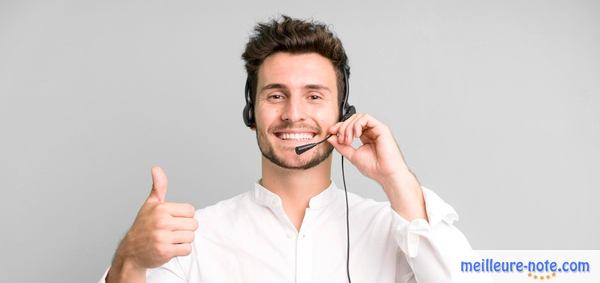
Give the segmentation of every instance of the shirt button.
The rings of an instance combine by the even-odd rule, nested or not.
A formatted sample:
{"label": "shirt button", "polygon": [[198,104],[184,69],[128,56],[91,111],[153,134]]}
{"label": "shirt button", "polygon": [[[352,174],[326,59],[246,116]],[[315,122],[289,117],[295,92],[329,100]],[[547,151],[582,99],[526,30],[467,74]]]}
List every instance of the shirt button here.
{"label": "shirt button", "polygon": [[288,239],[290,239],[294,236],[293,235],[289,233],[286,235]]}

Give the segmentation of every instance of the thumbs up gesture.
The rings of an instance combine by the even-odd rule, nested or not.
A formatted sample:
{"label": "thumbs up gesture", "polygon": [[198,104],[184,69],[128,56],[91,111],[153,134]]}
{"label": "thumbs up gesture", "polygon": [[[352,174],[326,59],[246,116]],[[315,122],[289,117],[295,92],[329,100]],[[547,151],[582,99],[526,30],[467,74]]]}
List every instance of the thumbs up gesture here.
{"label": "thumbs up gesture", "polygon": [[167,176],[160,167],[153,167],[151,171],[153,184],[150,194],[140,209],[132,226],[119,246],[107,278],[107,282],[115,282],[122,281],[126,278],[130,279],[137,278],[145,280],[145,269],[161,266],[174,257],[189,255],[192,249],[191,244],[194,238],[194,232],[198,226],[197,222],[194,218],[195,210],[191,204],[165,202],[168,183]]}

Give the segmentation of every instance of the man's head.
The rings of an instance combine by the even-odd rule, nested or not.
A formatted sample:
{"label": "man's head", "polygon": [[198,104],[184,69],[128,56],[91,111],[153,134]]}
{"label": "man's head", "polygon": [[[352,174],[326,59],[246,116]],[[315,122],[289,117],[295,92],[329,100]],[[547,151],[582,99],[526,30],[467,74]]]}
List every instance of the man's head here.
{"label": "man's head", "polygon": [[340,40],[323,24],[293,19],[283,15],[281,20],[258,24],[255,29],[255,33],[250,39],[242,56],[245,62],[250,92],[250,104],[259,147],[264,157],[281,167],[293,169],[305,169],[313,167],[329,157],[333,149],[330,144],[325,143],[300,156],[293,151],[296,146],[317,141],[325,137],[327,129],[338,121],[344,88],[344,70],[347,66],[348,60]]}

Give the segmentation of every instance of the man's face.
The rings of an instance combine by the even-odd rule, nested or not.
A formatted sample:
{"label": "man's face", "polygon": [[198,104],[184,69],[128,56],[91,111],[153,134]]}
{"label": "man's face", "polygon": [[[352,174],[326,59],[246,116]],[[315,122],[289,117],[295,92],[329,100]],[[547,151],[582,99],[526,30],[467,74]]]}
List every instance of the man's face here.
{"label": "man's face", "polygon": [[333,64],[326,58],[316,53],[294,54],[282,52],[277,52],[267,57],[259,68],[255,109],[257,142],[263,156],[280,167],[291,169],[307,169],[317,165],[329,157],[333,149],[329,143],[325,142],[301,155],[297,155],[294,150],[296,146],[317,142],[327,137],[327,129],[337,122],[339,115],[337,93],[336,76]]}

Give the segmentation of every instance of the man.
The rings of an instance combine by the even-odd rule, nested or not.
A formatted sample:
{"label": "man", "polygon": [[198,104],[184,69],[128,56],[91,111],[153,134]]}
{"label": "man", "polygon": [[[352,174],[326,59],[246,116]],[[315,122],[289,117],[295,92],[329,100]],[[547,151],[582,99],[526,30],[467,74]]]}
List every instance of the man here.
{"label": "man", "polygon": [[[347,86],[344,79],[348,76],[347,58],[340,40],[322,24],[285,17],[258,25],[243,54],[248,75],[247,107],[244,112],[246,124],[255,131],[261,155],[262,177],[251,191],[197,211],[190,205],[165,202],[167,179],[161,168],[152,168],[153,190],[140,210],[134,223],[117,250],[112,264],[105,278],[107,282],[347,282],[450,282],[456,274],[459,257],[470,253],[471,249],[463,234],[451,224],[458,218],[456,212],[431,191],[423,189],[404,161],[398,146],[388,127],[367,114],[357,113],[340,122],[341,112],[348,108],[345,104]],[[377,182],[387,195],[389,202],[380,203],[349,193],[349,259],[347,248],[345,195],[331,180],[332,152],[334,148],[352,163],[361,173]],[[301,155],[294,152],[297,146],[324,141]],[[355,149],[351,144],[357,137],[363,143]]]}

